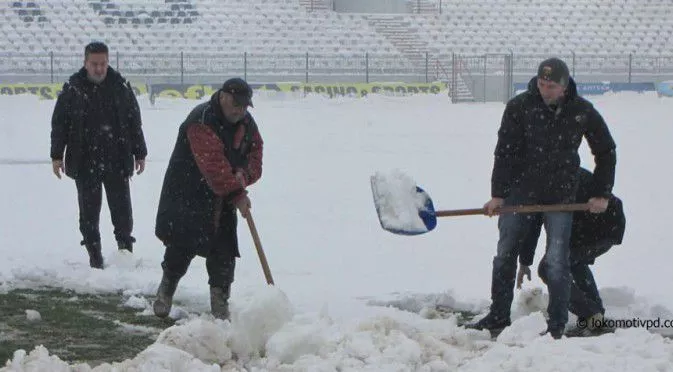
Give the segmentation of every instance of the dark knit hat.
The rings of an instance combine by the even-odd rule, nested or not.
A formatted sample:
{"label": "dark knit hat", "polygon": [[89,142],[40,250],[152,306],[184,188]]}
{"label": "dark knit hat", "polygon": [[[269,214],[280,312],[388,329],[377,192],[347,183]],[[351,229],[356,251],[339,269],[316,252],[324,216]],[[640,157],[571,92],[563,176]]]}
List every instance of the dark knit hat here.
{"label": "dark knit hat", "polygon": [[552,81],[564,86],[568,85],[570,73],[568,68],[565,62],[560,59],[556,58],[550,58],[540,63],[538,70],[537,77],[548,81]]}
{"label": "dark knit hat", "polygon": [[234,101],[238,104],[242,106],[249,106],[254,107],[251,100],[253,93],[251,88],[246,81],[240,78],[231,78],[224,83],[221,89],[224,93],[225,92],[232,94]]}

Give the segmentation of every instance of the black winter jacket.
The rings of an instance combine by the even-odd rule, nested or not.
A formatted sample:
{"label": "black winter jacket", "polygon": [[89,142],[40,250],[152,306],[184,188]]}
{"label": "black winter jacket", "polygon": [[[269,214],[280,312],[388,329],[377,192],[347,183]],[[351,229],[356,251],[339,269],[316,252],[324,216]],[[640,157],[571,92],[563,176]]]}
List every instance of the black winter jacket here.
{"label": "black winter jacket", "polygon": [[[203,159],[203,154],[194,155],[195,148],[206,144],[190,143],[188,132],[196,126],[207,126],[217,138],[212,140],[222,146],[219,151],[226,159],[229,174],[223,175],[229,185],[234,177],[230,172],[234,169],[250,170],[248,184],[256,182],[261,175],[261,161],[262,141],[256,124],[249,112],[240,123],[230,124],[223,116],[215,93],[210,100],[195,107],[180,126],[176,143],[165,174],[156,219],[155,234],[162,242],[186,248],[201,256],[207,256],[213,247],[229,243],[231,256],[240,256],[236,241],[236,211],[231,201],[247,191],[235,187],[221,195],[217,194],[208,180],[209,176],[201,171],[197,157]],[[233,145],[238,131],[243,133],[240,146],[236,150]],[[225,171],[216,164],[210,169],[215,174]]]}
{"label": "black winter jacket", "polygon": [[614,183],[616,159],[615,144],[603,119],[591,103],[577,95],[576,83],[571,79],[564,98],[555,112],[545,104],[537,87],[537,78],[533,78],[528,85],[528,90],[510,100],[506,105],[498,135],[492,178],[492,187],[491,196],[505,198],[514,192],[518,195],[517,202],[524,204],[548,204],[573,202],[577,185],[577,174],[580,163],[578,151],[582,138],[586,138],[595,159],[596,166],[594,171],[595,183],[590,195],[609,197]]}
{"label": "black winter jacket", "polygon": [[[608,209],[602,213],[593,213],[586,211],[578,211],[573,213],[572,231],[570,241],[570,250],[571,262],[579,262],[593,264],[597,254],[605,253],[605,248],[601,249],[599,245],[611,246],[621,244],[624,236],[626,220],[622,201],[617,197],[612,195],[609,200]],[[519,252],[521,264],[527,266],[532,264],[543,221],[541,214],[532,216],[533,220],[530,229],[520,241]],[[577,194],[577,202],[586,203],[591,196],[590,193],[595,187],[592,173],[581,167],[579,173],[579,186]]]}
{"label": "black winter jacket", "polygon": [[[135,95],[129,82],[109,66],[106,77],[98,87],[87,79],[87,74],[84,68],[72,75],[64,85],[57,99],[52,117],[51,142],[51,160],[63,160],[65,155],[64,167],[66,175],[76,179],[80,171],[93,171],[96,162],[112,162],[126,178],[132,175],[134,167],[134,159],[139,160],[145,159],[147,150],[142,127],[140,110]],[[99,124],[95,122],[100,119],[105,120],[104,125],[110,125],[111,137],[101,147],[97,144],[106,136],[101,136]],[[91,94],[101,89],[105,90],[104,94]],[[103,148],[99,153],[90,149],[99,147]],[[111,97],[110,102],[105,97]]]}

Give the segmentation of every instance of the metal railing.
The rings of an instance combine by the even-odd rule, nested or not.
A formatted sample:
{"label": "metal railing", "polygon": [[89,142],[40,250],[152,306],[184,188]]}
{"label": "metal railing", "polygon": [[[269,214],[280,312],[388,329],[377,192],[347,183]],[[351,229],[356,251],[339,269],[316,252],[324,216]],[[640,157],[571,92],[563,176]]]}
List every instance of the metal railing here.
{"label": "metal railing", "polygon": [[[437,54],[424,53],[414,57],[397,54],[366,53],[362,54],[272,54],[250,53],[229,54],[219,53],[150,53],[114,52],[110,55],[110,65],[120,71],[126,78],[148,83],[207,84],[223,80],[232,76],[240,76],[252,82],[302,82],[306,83],[399,82],[412,83],[445,82],[456,88],[459,83],[466,87],[478,101],[501,100],[507,81],[516,82],[526,81],[536,72],[538,63],[550,55],[514,54],[483,54],[479,55]],[[673,55],[654,56],[627,54],[588,55],[570,52],[556,55],[566,61],[575,80],[588,82],[603,81],[621,82],[644,81],[653,82],[673,79]],[[0,83],[29,83],[62,82],[70,75],[82,67],[84,57],[80,54],[51,53],[0,53]]]}
{"label": "metal railing", "polygon": [[[307,83],[339,80],[365,82],[374,81],[387,81],[394,76],[398,81],[427,82],[434,79],[428,66],[429,55],[420,56],[420,61],[412,60],[400,54],[314,54],[310,53],[298,54],[272,54],[250,53],[231,54],[213,53],[132,53],[112,52],[110,56],[109,65],[128,76],[158,82],[211,82],[213,78],[235,75],[254,80],[277,81],[302,81]],[[43,82],[57,82],[81,68],[83,64],[82,55],[57,53],[52,52],[43,54],[35,53],[0,53],[0,81],[5,82],[26,79],[37,79]]]}

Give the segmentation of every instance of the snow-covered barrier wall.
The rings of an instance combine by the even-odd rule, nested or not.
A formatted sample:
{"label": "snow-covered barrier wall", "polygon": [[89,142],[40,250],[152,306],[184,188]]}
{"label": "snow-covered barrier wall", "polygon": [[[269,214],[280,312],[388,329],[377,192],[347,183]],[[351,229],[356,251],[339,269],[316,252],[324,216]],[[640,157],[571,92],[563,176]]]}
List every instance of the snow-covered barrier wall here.
{"label": "snow-covered barrier wall", "polygon": [[[447,92],[447,85],[441,82],[427,83],[325,83],[327,84],[290,82],[288,83],[249,83],[257,95],[261,92],[274,93],[285,93],[296,95],[319,94],[330,98],[347,96],[354,97],[364,97],[370,94],[377,94],[401,96],[420,94],[441,94]],[[137,95],[149,94],[151,99],[158,98],[174,98],[201,99],[210,95],[220,88],[221,83],[209,84],[147,84],[141,83],[135,84],[131,83]],[[62,83],[46,84],[0,84],[0,95],[36,94],[45,99],[55,99],[62,88]]]}

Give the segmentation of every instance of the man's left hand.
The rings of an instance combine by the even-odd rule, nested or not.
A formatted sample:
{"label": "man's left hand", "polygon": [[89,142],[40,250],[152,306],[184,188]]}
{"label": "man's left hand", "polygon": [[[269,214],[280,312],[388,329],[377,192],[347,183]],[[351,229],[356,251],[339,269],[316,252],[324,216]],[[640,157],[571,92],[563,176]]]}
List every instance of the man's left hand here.
{"label": "man's left hand", "polygon": [[135,162],[135,170],[138,172],[135,174],[139,175],[143,173],[145,168],[145,160],[143,159],[136,159]]}
{"label": "man's left hand", "polygon": [[589,211],[592,213],[601,213],[605,212],[607,208],[609,203],[609,199],[601,197],[593,197],[588,200]]}

